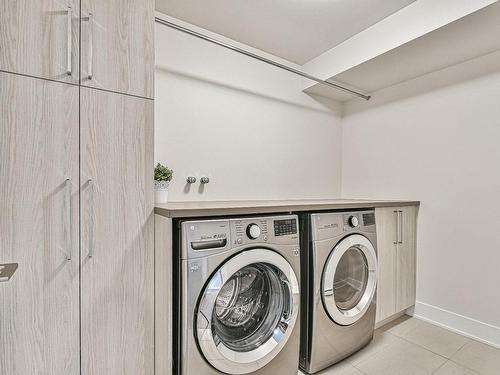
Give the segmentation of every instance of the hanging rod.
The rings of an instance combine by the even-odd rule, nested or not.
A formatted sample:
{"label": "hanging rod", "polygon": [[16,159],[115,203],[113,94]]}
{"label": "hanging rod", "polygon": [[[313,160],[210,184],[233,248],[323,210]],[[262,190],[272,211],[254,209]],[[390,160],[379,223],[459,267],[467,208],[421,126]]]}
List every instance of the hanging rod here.
{"label": "hanging rod", "polygon": [[370,100],[371,96],[366,95],[342,86],[325,80],[320,79],[308,74],[293,68],[258,55],[240,48],[205,35],[190,29],[171,22],[158,17],[154,17],[156,22],[163,25],[185,33],[223,47],[247,56],[261,61],[279,68],[324,85],[367,100]]}

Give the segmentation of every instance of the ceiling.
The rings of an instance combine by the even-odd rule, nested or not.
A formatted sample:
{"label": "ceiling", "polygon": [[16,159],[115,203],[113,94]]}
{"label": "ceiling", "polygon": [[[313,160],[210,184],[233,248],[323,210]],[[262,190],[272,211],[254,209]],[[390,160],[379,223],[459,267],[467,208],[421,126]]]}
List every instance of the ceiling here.
{"label": "ceiling", "polygon": [[163,13],[227,37],[250,46],[301,65],[314,58],[411,3],[416,0],[156,0],[156,9]]}
{"label": "ceiling", "polygon": [[422,76],[426,74],[468,61],[500,50],[500,2],[497,2],[412,41],[333,77],[333,80],[352,87],[361,87],[368,92],[374,92],[384,88]]}

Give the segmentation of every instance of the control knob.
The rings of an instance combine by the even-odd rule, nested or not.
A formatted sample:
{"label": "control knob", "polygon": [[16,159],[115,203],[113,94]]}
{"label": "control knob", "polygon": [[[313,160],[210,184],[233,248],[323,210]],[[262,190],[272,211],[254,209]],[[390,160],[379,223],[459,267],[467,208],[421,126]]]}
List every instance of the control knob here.
{"label": "control knob", "polygon": [[350,216],[352,217],[349,217],[348,222],[350,226],[354,228],[358,227],[359,223],[359,221],[358,217],[354,216]]}
{"label": "control knob", "polygon": [[257,239],[261,234],[261,230],[259,226],[257,224],[253,223],[248,225],[246,230],[247,236],[251,239]]}

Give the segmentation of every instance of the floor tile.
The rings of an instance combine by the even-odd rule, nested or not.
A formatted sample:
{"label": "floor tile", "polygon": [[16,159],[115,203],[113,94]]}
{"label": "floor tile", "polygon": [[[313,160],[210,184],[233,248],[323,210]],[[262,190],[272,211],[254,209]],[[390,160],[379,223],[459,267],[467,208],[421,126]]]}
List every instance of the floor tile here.
{"label": "floor tile", "polygon": [[430,375],[434,372],[446,362],[445,358],[435,354],[415,344],[400,339],[399,341],[388,345],[382,350],[356,365],[356,367],[366,374],[371,375]]}
{"label": "floor tile", "polygon": [[410,317],[406,315],[393,321],[378,329],[382,331],[390,333],[400,337],[402,337],[410,331],[414,329],[419,325],[423,323],[423,321],[416,318]]}
{"label": "floor tile", "polygon": [[359,363],[363,361],[377,353],[382,350],[388,345],[402,339],[396,336],[383,331],[377,330],[374,335],[373,341],[368,345],[364,348],[347,358],[346,361],[350,363],[355,366]]}
{"label": "floor tile", "polygon": [[[364,375],[361,371],[355,368],[355,367],[344,361],[332,366],[315,374],[316,375]],[[300,371],[299,370],[299,375],[306,375]]]}
{"label": "floor tile", "polygon": [[433,374],[436,375],[478,375],[478,373],[467,368],[457,364],[451,361],[448,361],[437,371]]}
{"label": "floor tile", "polygon": [[500,350],[474,340],[471,340],[452,357],[451,360],[461,365],[471,369],[483,375],[496,375],[500,374]]}
{"label": "floor tile", "polygon": [[330,367],[314,375],[364,375],[361,371],[357,369],[353,366],[346,362],[342,362],[338,364]]}
{"label": "floor tile", "polygon": [[421,346],[439,355],[449,358],[467,343],[467,342],[471,340],[463,336],[429,323],[422,321],[415,325],[415,327],[405,332],[402,336],[405,339]]}

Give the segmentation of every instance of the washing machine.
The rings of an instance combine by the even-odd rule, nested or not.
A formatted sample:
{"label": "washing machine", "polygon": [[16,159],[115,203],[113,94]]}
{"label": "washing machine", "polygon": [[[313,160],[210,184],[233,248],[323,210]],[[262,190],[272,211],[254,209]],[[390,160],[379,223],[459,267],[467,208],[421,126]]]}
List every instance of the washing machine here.
{"label": "washing machine", "polygon": [[372,340],[375,326],[376,304],[377,269],[376,232],[375,214],[373,210],[364,211],[320,213],[301,216],[301,234],[303,238],[303,248],[309,250],[302,252],[303,265],[302,292],[302,322],[300,366],[305,372],[313,374],[338,362],[362,348]]}
{"label": "washing machine", "polygon": [[236,218],[225,219],[184,221],[180,225],[180,288],[178,317],[180,321],[176,372],[183,375],[206,375],[215,374],[296,375],[298,370],[300,323],[299,315],[300,297],[300,247],[297,215]]}

